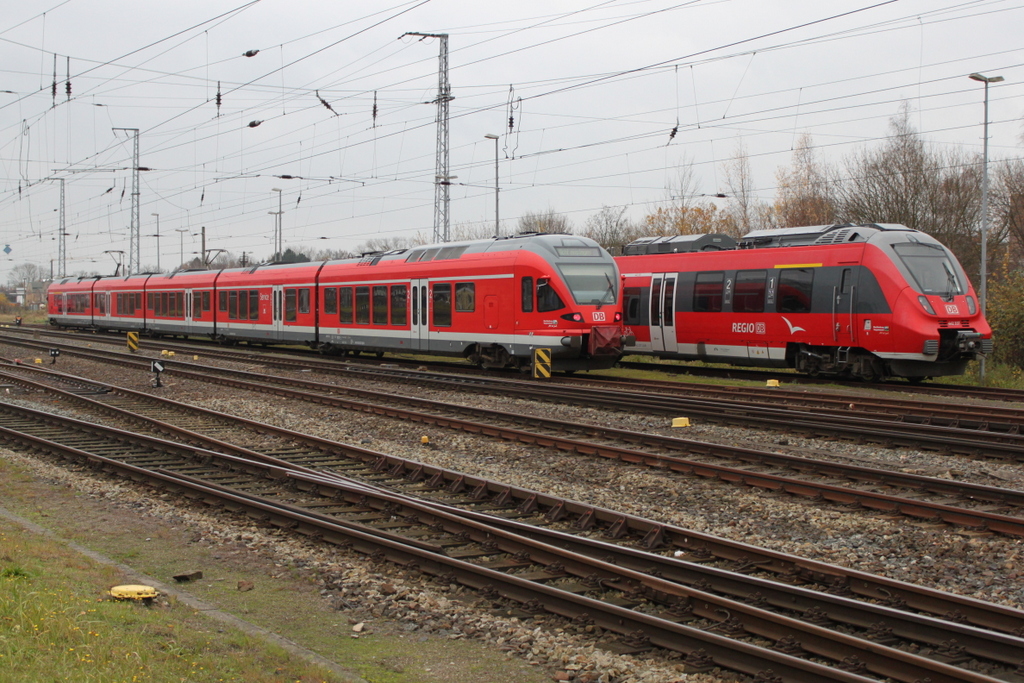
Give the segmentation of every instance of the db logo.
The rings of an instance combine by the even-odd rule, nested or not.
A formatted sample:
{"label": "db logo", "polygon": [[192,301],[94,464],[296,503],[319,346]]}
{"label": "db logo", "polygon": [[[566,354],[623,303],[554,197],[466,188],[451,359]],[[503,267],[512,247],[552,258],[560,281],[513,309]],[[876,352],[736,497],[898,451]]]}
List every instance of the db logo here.
{"label": "db logo", "polygon": [[945,309],[946,313],[950,315],[958,315],[959,313],[958,306],[954,304],[946,304]]}
{"label": "db logo", "polygon": [[593,314],[593,322],[605,322],[606,318],[605,312],[601,311],[594,311]]}

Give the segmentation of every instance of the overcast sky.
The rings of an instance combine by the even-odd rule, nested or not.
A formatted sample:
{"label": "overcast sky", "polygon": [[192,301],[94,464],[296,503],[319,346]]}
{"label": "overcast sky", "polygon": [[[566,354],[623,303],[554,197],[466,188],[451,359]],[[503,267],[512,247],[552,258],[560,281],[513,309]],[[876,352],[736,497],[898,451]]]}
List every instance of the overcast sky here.
{"label": "overcast sky", "polygon": [[990,87],[991,159],[1020,157],[1024,98],[1024,1],[888,0],[633,0],[572,2],[435,0],[352,2],[299,0],[133,2],[110,0],[45,0],[39,3],[6,3],[0,25],[0,242],[12,250],[0,263],[0,281],[17,263],[32,262],[49,269],[58,252],[60,182],[65,179],[68,272],[113,272],[113,251],[129,252],[133,134],[117,128],[139,129],[140,177],[141,265],[156,266],[158,213],[162,268],[169,269],[199,250],[198,232],[205,225],[208,247],[263,260],[272,253],[273,222],[281,188],[285,246],[352,249],[372,238],[433,234],[439,40],[403,36],[407,32],[449,34],[451,226],[494,224],[495,142],[483,136],[498,133],[500,216],[505,233],[527,212],[564,214],[577,229],[606,205],[639,220],[666,199],[681,164],[693,164],[700,193],[726,192],[724,166],[742,144],[751,161],[757,196],[768,202],[775,196],[776,169],[789,163],[796,138],[809,133],[821,159],[838,160],[884,138],[890,119],[908,104],[913,125],[931,142],[981,151],[984,86],[967,78],[972,71],[1007,79]]}

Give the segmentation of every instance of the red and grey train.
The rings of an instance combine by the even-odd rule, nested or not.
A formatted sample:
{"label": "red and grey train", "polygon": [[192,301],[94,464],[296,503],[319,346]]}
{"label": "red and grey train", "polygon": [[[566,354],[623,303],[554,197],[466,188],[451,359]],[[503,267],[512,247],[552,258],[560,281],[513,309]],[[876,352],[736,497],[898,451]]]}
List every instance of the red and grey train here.
{"label": "red and grey train", "polygon": [[555,372],[611,367],[623,351],[619,273],[611,256],[592,239],[556,234],[523,234],[509,237],[425,246],[365,255],[360,258],[312,263],[259,265],[241,268],[108,277],[64,278],[48,288],[49,322],[59,327],[135,331],[156,336],[202,336],[224,341],[266,344],[304,344],[328,353],[401,352],[461,356],[486,367],[527,367],[535,348],[550,348]]}
{"label": "red and grey train", "polygon": [[953,253],[929,235],[897,224],[848,224],[754,231],[737,242],[724,234],[643,238],[626,246],[617,261],[624,278],[624,313],[627,329],[637,336],[634,352],[668,358],[765,367],[789,367],[810,375],[824,374],[873,380],[899,376],[915,382],[928,377],[963,374],[969,361],[992,350],[992,331],[981,312],[973,288]]}

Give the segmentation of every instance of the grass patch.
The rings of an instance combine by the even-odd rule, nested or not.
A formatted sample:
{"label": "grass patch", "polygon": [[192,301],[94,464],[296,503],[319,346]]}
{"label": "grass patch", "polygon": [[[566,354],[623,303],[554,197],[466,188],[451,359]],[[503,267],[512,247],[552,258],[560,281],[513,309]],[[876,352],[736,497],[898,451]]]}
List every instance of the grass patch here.
{"label": "grass patch", "polygon": [[[164,581],[185,570],[202,569],[205,578],[180,587],[195,597],[298,643],[374,683],[544,683],[550,674],[474,639],[449,639],[443,635],[406,630],[402,624],[367,614],[372,601],[365,601],[365,608],[333,610],[325,602],[310,570],[279,556],[272,558],[224,540],[213,543],[198,539],[196,531],[75,490],[70,486],[42,479],[0,456],[0,499],[4,507],[50,529],[65,538],[119,560],[129,560],[133,568]],[[25,551],[12,541],[13,531],[0,536],[0,570],[18,568],[29,578],[0,579],[0,657],[0,681],[167,682],[271,681],[278,683],[337,681],[312,666],[305,670],[290,664],[286,652],[279,655],[261,639],[250,641],[241,635],[229,636],[220,622],[208,621],[183,605],[156,606],[152,609],[106,601],[105,592],[113,585],[128,583],[116,570],[93,567],[91,562],[70,551],[29,562]],[[44,586],[75,587],[82,595],[63,612],[71,618],[88,609],[111,609],[137,621],[115,637],[105,638],[101,648],[135,637],[133,652],[141,648],[158,648],[154,656],[175,660],[199,653],[186,667],[170,668],[161,663],[146,672],[134,671],[125,677],[110,675],[95,664],[50,677],[44,660],[69,655],[35,640],[3,641],[8,632],[8,593],[16,588],[21,583],[20,591],[33,592]],[[26,674],[8,675],[6,662],[15,652],[40,661]],[[47,572],[64,570],[68,565],[87,565],[96,577],[87,583],[81,576],[53,577]],[[227,668],[232,660],[253,660],[262,677]],[[159,618],[143,637],[133,636],[131,628],[141,629],[153,614]],[[372,633],[353,638],[352,624],[365,621]],[[235,589],[238,581],[251,581],[256,589],[244,592]],[[186,640],[174,634],[197,632],[202,638]]]}
{"label": "grass patch", "polygon": [[10,526],[0,531],[0,668],[6,681],[141,682],[197,681],[315,682],[340,680],[335,676],[262,641],[227,628],[173,601],[159,603],[151,607],[129,601],[114,601],[106,595],[107,589],[126,581],[115,568],[99,565],[54,541]]}

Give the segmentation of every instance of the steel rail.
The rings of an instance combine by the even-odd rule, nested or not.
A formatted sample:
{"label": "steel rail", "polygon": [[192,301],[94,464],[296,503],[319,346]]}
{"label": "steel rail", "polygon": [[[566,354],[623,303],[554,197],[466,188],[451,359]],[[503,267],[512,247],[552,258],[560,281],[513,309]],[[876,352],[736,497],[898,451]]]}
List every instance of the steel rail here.
{"label": "steel rail", "polygon": [[[498,380],[465,375],[440,377],[433,373],[378,368],[347,368],[348,372],[376,376],[399,376],[406,381],[511,395],[523,398],[592,407],[596,405],[617,410],[645,410],[656,414],[698,416],[713,422],[742,425],[828,437],[843,435],[849,438],[866,439],[887,445],[926,446],[937,450],[1013,460],[1024,460],[1024,435],[981,432],[974,430],[851,416],[794,410],[720,401],[705,401],[632,392],[627,393],[597,390],[581,391],[577,389],[508,380]],[[130,354],[91,349],[91,354],[103,354],[120,362],[140,367],[147,363]],[[165,360],[167,367],[187,368],[190,363],[176,360]],[[19,344],[39,348],[44,344],[16,339]],[[88,353],[69,345],[64,345],[69,353]]]}
{"label": "steel rail", "polygon": [[[708,478],[716,478],[729,483],[772,490],[848,506],[856,506],[969,528],[985,530],[1013,536],[1024,536],[1024,519],[981,510],[973,510],[937,503],[822,483],[807,482],[789,477],[661,455],[529,431],[495,426],[468,420],[357,402],[337,396],[311,395],[304,391],[276,386],[266,388],[266,376],[260,376],[260,383],[256,385],[247,380],[224,379],[212,376],[210,370],[200,373],[188,370],[181,375],[247,389],[256,389],[280,395],[410,420],[496,436],[521,442],[535,444]],[[1024,493],[970,484],[956,484],[958,495],[1009,504],[1024,503]],[[945,493],[952,492],[953,487],[932,478],[877,471],[868,480],[892,483],[902,480],[910,488],[921,489],[926,484]],[[854,479],[864,479],[868,468],[833,464],[819,470]],[[338,391],[337,387],[307,380],[287,379],[288,383],[324,391]],[[251,378],[250,372],[217,369],[218,373]],[[770,459],[778,464],[787,459],[783,456],[776,456]],[[442,404],[415,399],[420,404]],[[817,469],[805,464],[803,469]],[[786,461],[792,466],[795,458]],[[356,393],[343,389],[343,393]]]}
{"label": "steel rail", "polygon": [[[231,418],[258,430],[280,433],[290,440],[307,443],[328,452],[342,451],[344,457],[366,462],[375,462],[377,470],[414,481],[429,479],[431,489],[449,488],[454,491],[470,488],[475,492],[473,498],[492,496],[503,498],[523,509],[544,509],[548,517],[554,521],[567,514],[567,505],[584,509],[578,515],[577,525],[587,520],[585,527],[603,521],[608,533],[617,536],[627,532],[634,521],[641,522],[635,529],[648,545],[673,542],[668,534],[684,540],[679,546],[691,549],[683,535],[690,532],[672,528],[668,533],[661,525],[643,520],[632,520],[628,522],[626,517],[604,511],[604,516],[599,510],[557,499],[548,499],[528,490],[516,490],[496,482],[467,478],[463,474],[402,459],[393,458],[373,451],[345,445],[240,418]],[[176,428],[169,430],[161,428],[174,426],[148,418],[141,418],[164,431],[169,431],[191,441],[207,440],[208,445],[229,449],[245,458],[262,460],[276,466],[295,468],[308,473],[313,471],[229,444]],[[873,599],[884,598],[906,603],[906,599],[893,592],[893,584],[864,594]],[[171,404],[177,407],[195,410],[204,414],[219,415],[214,412],[139,393],[120,389],[125,392],[144,398]],[[761,567],[793,580],[798,573],[794,565],[782,566],[776,567]],[[950,615],[963,614],[960,608],[942,604],[940,599],[937,612],[934,608],[932,613]],[[827,582],[838,578],[834,573],[824,572],[808,574],[811,580]],[[730,559],[741,564],[751,564],[747,556],[732,554]],[[980,622],[991,628],[993,619],[988,615]],[[120,409],[114,409],[109,412],[139,417]],[[926,598],[924,602],[935,606],[934,601]],[[870,587],[870,581],[863,581],[864,588]],[[1003,629],[1008,630],[1012,624],[1004,624]],[[30,369],[49,374],[48,370]],[[1021,630],[1019,623],[1012,630]],[[847,582],[855,585],[848,576]],[[103,403],[100,408],[110,408]],[[93,399],[81,399],[91,403]],[[763,560],[760,564],[772,564]],[[72,394],[71,398],[81,398]],[[839,568],[829,567],[833,571]]]}
{"label": "steel rail", "polygon": [[[702,652],[713,664],[752,675],[765,674],[766,666],[786,681],[801,683],[832,681],[839,683],[867,683],[872,679],[723,636],[670,621],[460,560],[344,525],[330,524],[275,504],[264,503],[192,483],[181,477],[152,471],[0,426],[4,440],[16,440],[29,446],[85,461],[96,467],[118,471],[133,479],[159,483],[164,486],[187,488],[199,497],[213,499],[215,503],[289,520],[288,526],[294,528],[301,526],[308,534],[407,566],[415,565],[421,571],[480,590],[496,590],[504,597],[525,603],[538,599],[546,610],[571,619],[584,615],[602,628],[621,634],[642,634],[650,644],[688,653]],[[923,660],[931,676],[942,682],[971,681],[978,683],[995,683],[995,679],[974,674],[964,679],[963,670]],[[914,661],[893,650],[893,662],[885,665],[901,673]],[[868,642],[866,648],[872,655],[871,662],[879,662],[881,647]],[[808,639],[813,634],[824,636],[823,629],[805,629]],[[564,556],[552,548],[539,548],[554,557]],[[826,649],[816,638],[807,644],[819,649]],[[490,531],[481,526],[482,534],[501,535],[499,530]],[[614,566],[603,567],[613,578],[616,574]],[[665,587],[676,591],[682,588],[665,582]],[[846,646],[854,647],[856,639],[849,638]],[[792,619],[794,629],[802,624]]]}

